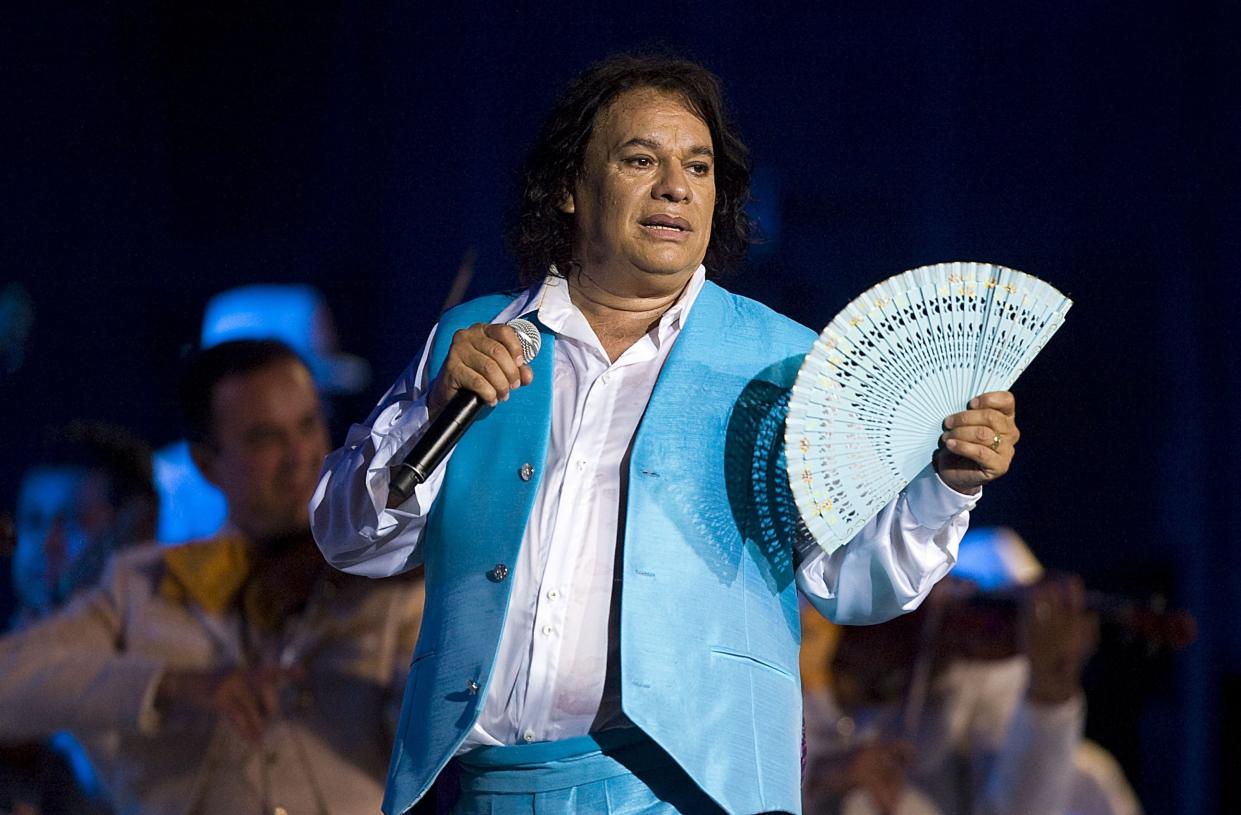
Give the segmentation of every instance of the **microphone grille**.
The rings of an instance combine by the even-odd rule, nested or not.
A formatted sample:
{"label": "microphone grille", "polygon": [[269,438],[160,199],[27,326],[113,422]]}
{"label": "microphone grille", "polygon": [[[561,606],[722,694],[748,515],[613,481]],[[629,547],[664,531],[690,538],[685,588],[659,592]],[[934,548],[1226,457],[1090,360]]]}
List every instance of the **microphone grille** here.
{"label": "microphone grille", "polygon": [[541,344],[541,336],[536,326],[531,322],[521,318],[511,320],[507,323],[517,334],[522,350],[522,363],[527,364],[533,360],[540,350]]}

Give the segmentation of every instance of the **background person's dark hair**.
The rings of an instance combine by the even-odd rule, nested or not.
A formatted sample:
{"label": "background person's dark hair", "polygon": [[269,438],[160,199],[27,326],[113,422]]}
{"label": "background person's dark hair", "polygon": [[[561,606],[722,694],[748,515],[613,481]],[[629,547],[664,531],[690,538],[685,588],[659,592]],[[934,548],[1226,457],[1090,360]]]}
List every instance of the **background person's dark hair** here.
{"label": "background person's dark hair", "polygon": [[305,364],[298,354],[285,344],[276,340],[264,339],[260,340],[239,340],[221,343],[198,352],[188,360],[181,381],[179,391],[185,437],[192,443],[210,443],[212,436],[212,398],[215,386],[225,378],[255,371],[277,362],[292,360]]}
{"label": "background person's dark hair", "polygon": [[75,421],[63,427],[51,429],[45,432],[42,447],[33,468],[72,468],[101,472],[109,478],[109,503],[118,507],[135,497],[155,502],[157,497],[153,476],[152,451],[148,444],[128,431],[116,426],[95,422]]}
{"label": "background person's dark hair", "polygon": [[716,202],[711,236],[704,263],[712,275],[733,271],[743,257],[751,238],[752,224],[744,210],[750,195],[750,167],[748,149],[726,114],[719,81],[710,71],[693,61],[665,55],[623,54],[608,58],[584,71],[562,94],[526,161],[522,194],[512,220],[509,242],[518,264],[520,280],[526,284],[540,281],[553,263],[561,276],[572,267],[572,217],[558,209],[581,171],[584,154],[597,115],[623,93],[630,90],[650,88],[682,96],[689,108],[703,119],[711,134],[715,159]]}

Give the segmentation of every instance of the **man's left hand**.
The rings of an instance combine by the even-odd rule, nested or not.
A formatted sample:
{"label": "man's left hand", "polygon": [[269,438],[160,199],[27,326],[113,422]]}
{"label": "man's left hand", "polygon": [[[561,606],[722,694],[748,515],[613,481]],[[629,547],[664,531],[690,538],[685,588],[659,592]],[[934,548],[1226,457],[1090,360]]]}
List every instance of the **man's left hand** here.
{"label": "man's left hand", "polygon": [[944,421],[945,432],[941,435],[940,446],[934,457],[935,466],[941,480],[952,489],[965,494],[977,494],[983,485],[1001,477],[1009,470],[1020,434],[1015,422],[1015,399],[1011,392],[998,391],[981,394],[970,401],[967,410],[949,415]]}

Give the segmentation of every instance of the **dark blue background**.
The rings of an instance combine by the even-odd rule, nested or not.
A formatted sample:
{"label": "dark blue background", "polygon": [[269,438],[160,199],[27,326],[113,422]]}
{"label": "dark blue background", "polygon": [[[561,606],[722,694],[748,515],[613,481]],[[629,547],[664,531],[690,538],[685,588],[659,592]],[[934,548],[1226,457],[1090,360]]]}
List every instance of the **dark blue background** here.
{"label": "dark blue background", "polygon": [[1080,572],[1093,587],[1164,593],[1197,614],[1201,639],[1176,660],[1139,661],[1126,652],[1091,670],[1091,732],[1120,755],[1151,813],[1237,811],[1241,802],[1222,770],[1241,767],[1241,560],[1236,401],[1241,207],[1238,197],[1238,13],[1231,3],[1144,4],[1087,2],[1040,5],[945,3],[906,7],[853,4],[631,3],[601,11],[525,4],[167,3],[38,3],[10,12],[4,37],[3,281],[19,280],[35,301],[36,320],[24,367],[0,381],[0,506],[8,506],[40,427],[81,416],[122,422],[160,444],[178,435],[172,382],[182,348],[195,341],[205,299],[221,289],[248,282],[310,281],[328,294],[345,348],[370,358],[377,374],[371,391],[338,405],[337,441],[343,421],[361,417],[421,344],[466,250],[478,252],[472,295],[512,283],[500,231],[521,157],[559,86],[585,64],[616,50],[662,43],[701,59],[722,76],[756,160],[758,205],[770,238],[733,286],[819,329],[848,300],[884,276],[937,260],[984,259],[1032,272],[1077,301],[1066,325],[1017,385],[1024,436],[1014,472],[987,494],[975,522],[1010,524],[1021,531],[1048,565]]}

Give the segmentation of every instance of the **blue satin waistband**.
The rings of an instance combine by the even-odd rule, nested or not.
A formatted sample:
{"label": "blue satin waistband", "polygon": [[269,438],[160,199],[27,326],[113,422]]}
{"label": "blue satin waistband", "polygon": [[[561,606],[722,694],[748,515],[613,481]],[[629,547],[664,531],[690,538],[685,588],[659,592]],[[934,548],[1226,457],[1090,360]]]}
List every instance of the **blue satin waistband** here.
{"label": "blue satin waistband", "polygon": [[532,794],[588,784],[638,771],[654,769],[662,765],[676,766],[672,758],[639,729],[631,727],[605,731],[563,740],[506,746],[481,747],[458,756],[456,761],[461,771],[461,788],[463,792]]}

